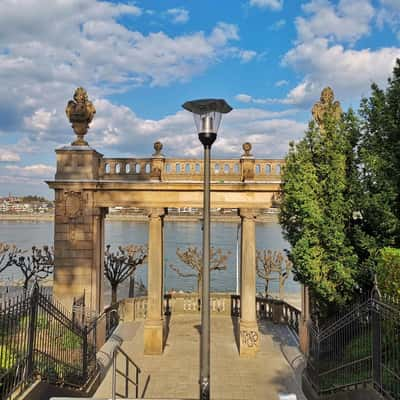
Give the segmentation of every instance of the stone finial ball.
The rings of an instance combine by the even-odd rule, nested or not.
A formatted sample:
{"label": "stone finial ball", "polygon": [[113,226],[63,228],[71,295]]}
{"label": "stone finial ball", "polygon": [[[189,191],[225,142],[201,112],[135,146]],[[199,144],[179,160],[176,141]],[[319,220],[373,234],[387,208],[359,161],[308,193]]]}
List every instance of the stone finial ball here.
{"label": "stone finial ball", "polygon": [[252,147],[251,143],[247,142],[246,142],[244,143],[243,143],[242,147],[245,153],[245,155],[250,155],[250,150],[251,152]]}
{"label": "stone finial ball", "polygon": [[161,151],[163,147],[162,143],[160,141],[156,141],[153,146],[154,150],[155,150],[156,154],[160,154]]}

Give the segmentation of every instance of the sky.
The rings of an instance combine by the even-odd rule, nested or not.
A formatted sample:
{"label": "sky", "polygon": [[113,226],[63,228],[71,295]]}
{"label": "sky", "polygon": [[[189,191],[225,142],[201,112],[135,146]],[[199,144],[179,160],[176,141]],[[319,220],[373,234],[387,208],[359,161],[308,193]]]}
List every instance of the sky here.
{"label": "sky", "polygon": [[153,153],[153,142],[159,140],[164,144],[163,153],[168,157],[198,158],[202,156],[202,149],[196,135],[192,116],[180,106],[186,101],[201,98],[224,98],[234,109],[224,117],[212,153],[213,157],[239,158],[242,142],[251,141],[255,157],[284,158],[290,141],[301,138],[311,117],[310,109],[319,98],[322,87],[331,86],[344,109],[359,107],[360,99],[369,94],[372,81],[384,88],[400,51],[400,0],[141,0],[133,1],[65,0],[0,0],[0,196],[34,194],[53,196],[44,181],[55,177],[55,149],[73,142],[74,136],[64,109],[78,86],[85,87],[97,111],[86,138],[91,146],[108,157],[147,157]]}

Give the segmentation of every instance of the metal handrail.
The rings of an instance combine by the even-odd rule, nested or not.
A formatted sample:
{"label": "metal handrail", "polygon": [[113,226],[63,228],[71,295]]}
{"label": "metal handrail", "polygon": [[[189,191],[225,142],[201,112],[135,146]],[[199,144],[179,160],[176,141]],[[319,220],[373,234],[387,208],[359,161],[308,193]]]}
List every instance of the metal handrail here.
{"label": "metal handrail", "polygon": [[[129,398],[129,383],[135,386],[135,397],[138,398],[139,394],[139,375],[141,371],[139,367],[120,346],[117,345],[113,350],[112,359],[112,400],[115,400],[117,395],[120,397]],[[116,392],[116,385],[117,373],[122,376],[125,380],[125,392],[124,396]],[[118,353],[122,354],[125,358],[125,372],[124,372],[117,368],[117,357]],[[132,364],[135,369],[135,376],[136,382],[129,377],[129,365]]]}

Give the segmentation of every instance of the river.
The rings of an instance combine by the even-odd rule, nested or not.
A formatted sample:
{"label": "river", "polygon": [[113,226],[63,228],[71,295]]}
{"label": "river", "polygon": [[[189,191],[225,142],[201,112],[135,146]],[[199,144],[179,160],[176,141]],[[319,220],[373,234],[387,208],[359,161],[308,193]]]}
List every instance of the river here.
{"label": "river", "polygon": [[[196,279],[192,277],[182,278],[168,266],[172,263],[184,272],[192,272],[177,260],[176,248],[184,249],[190,246],[201,246],[202,237],[201,224],[197,222],[180,222],[166,222],[164,226],[164,239],[165,291],[176,290],[191,291],[196,289]],[[216,222],[211,224],[211,245],[229,253],[227,270],[211,272],[211,291],[234,292],[236,288],[237,229],[238,223],[229,223]],[[30,249],[33,245],[40,246],[53,243],[54,224],[50,221],[0,221],[0,242],[14,244],[23,249]],[[147,244],[148,230],[147,223],[125,221],[121,222],[113,221],[106,221],[106,244],[110,244],[115,250],[118,245],[135,244]],[[256,243],[257,249],[283,250],[288,247],[288,243],[284,240],[279,224],[275,222],[256,223]],[[0,274],[0,280],[3,286],[17,280],[21,277],[19,271],[9,269]],[[285,285],[285,290],[289,295],[298,296],[299,286],[290,276]],[[138,268],[136,275],[138,280],[142,280],[146,285],[146,266]],[[257,292],[264,292],[264,282],[257,277]],[[119,297],[127,296],[127,284],[121,286]],[[277,286],[272,285],[272,292],[277,292]]]}

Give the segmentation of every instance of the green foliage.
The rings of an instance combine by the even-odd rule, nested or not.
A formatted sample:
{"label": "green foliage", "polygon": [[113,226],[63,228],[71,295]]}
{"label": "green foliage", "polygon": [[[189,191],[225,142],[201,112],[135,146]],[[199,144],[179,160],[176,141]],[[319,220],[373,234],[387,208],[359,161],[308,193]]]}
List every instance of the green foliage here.
{"label": "green foliage", "polygon": [[379,253],[376,270],[378,282],[378,286],[381,292],[388,295],[392,297],[400,297],[400,249],[392,248],[383,248]]}
{"label": "green foliage", "polygon": [[61,344],[62,348],[67,350],[79,349],[82,345],[82,338],[78,335],[71,331],[66,331],[68,332],[64,333],[61,339]]}
{"label": "green foliage", "polygon": [[281,208],[280,220],[286,238],[292,246],[289,256],[293,264],[293,270],[296,279],[309,286],[313,298],[320,312],[324,312],[333,305],[343,305],[353,296],[356,283],[357,256],[349,238],[348,231],[352,219],[353,205],[349,190],[353,179],[353,145],[357,130],[357,122],[352,111],[345,115],[339,120],[335,118],[333,106],[324,116],[323,130],[311,121],[304,137],[298,144],[291,143],[283,175],[283,185],[284,196]]}
{"label": "green foliage", "polygon": [[15,353],[6,345],[0,345],[0,370],[7,370],[11,368],[15,365],[17,357]]}
{"label": "green foliage", "polygon": [[[45,315],[38,315],[36,318],[36,322],[35,324],[36,328],[40,330],[49,328],[49,322]],[[21,318],[20,319],[19,324],[20,328],[24,329],[28,329],[30,317],[26,315]]]}
{"label": "green foliage", "polygon": [[392,77],[388,82],[387,90],[380,89],[376,84],[372,85],[370,97],[362,100],[360,111],[361,119],[361,134],[359,148],[360,181],[362,186],[362,193],[360,197],[363,213],[363,231],[359,241],[367,251],[364,258],[372,267],[379,250],[384,247],[400,247],[400,134],[400,60],[397,60]]}

